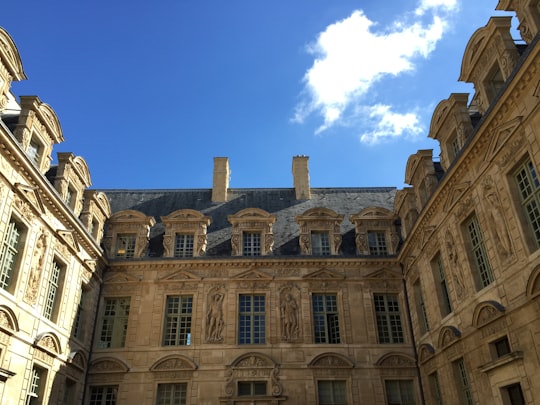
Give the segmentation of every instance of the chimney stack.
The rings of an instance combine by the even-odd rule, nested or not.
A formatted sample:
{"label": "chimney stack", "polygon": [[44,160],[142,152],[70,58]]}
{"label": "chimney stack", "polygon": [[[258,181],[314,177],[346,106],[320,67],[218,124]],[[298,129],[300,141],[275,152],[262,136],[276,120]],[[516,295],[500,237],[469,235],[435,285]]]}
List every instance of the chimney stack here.
{"label": "chimney stack", "polygon": [[214,157],[213,187],[212,190],[212,202],[227,202],[227,192],[229,185],[229,180],[230,174],[228,158],[226,157]]}
{"label": "chimney stack", "polygon": [[310,191],[310,183],[308,167],[308,156],[300,155],[302,156],[294,156],[293,159],[292,171],[293,175],[294,186],[297,200],[307,200],[311,198]]}

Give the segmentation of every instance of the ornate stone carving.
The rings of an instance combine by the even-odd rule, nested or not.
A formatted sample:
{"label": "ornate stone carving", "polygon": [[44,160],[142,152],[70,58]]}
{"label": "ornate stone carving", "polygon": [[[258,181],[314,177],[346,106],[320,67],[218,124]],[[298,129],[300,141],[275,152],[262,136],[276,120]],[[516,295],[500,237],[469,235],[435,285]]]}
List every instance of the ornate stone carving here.
{"label": "ornate stone carving", "polygon": [[250,379],[265,380],[269,382],[271,389],[271,395],[275,397],[281,395],[283,388],[279,378],[279,365],[273,362],[271,359],[264,355],[256,353],[248,353],[237,360],[226,372],[225,394],[231,398],[235,393],[237,379]]}
{"label": "ornate stone carving", "polygon": [[280,293],[280,303],[281,337],[282,340],[288,342],[296,341],[299,336],[299,309],[295,294],[298,294],[293,287],[284,287]]}
{"label": "ornate stone carving", "polygon": [[31,269],[24,297],[24,301],[32,305],[36,303],[41,275],[43,270],[46,252],[48,243],[46,235],[41,231],[40,235],[37,239],[33,254]]}
{"label": "ornate stone carving", "polygon": [[206,334],[206,343],[222,343],[224,339],[222,335],[225,323],[223,315],[223,303],[225,296],[225,292],[224,287],[216,287],[211,289],[207,298],[207,309],[205,330]]}
{"label": "ornate stone carving", "polygon": [[502,257],[503,261],[509,261],[513,256],[513,251],[507,225],[504,216],[503,210],[501,206],[500,200],[494,188],[493,180],[488,176],[484,181],[484,201],[488,201],[489,228],[494,238],[498,254]]}
{"label": "ornate stone carving", "polygon": [[448,229],[445,236],[445,244],[450,266],[450,270],[455,286],[456,294],[459,299],[463,298],[465,292],[465,288],[461,268],[459,264],[458,255],[452,232]]}

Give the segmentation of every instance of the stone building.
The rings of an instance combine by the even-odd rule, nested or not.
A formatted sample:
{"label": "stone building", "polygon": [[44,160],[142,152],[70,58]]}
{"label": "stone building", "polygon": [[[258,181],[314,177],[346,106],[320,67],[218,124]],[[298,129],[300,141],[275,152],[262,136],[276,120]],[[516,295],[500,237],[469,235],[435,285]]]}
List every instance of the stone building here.
{"label": "stone building", "polygon": [[540,159],[540,71],[540,2],[536,0],[500,0],[497,8],[515,13],[522,41],[511,38],[511,17],[494,17],[476,31],[465,48],[459,80],[474,84],[475,94],[450,94],[434,111],[428,135],[440,144],[440,160],[428,149],[410,156],[405,171],[406,188],[311,188],[307,156],[295,156],[292,161],[292,189],[231,189],[228,158],[214,158],[213,188],[189,190],[91,190],[90,174],[84,159],[69,153],[57,153],[56,164],[51,166],[53,145],[63,141],[62,129],[52,108],[33,95],[16,98],[10,91],[11,81],[26,79],[17,49],[7,32],[0,30],[0,403],[112,405],[137,404],[390,404],[535,404],[540,396],[540,183],[536,174]]}

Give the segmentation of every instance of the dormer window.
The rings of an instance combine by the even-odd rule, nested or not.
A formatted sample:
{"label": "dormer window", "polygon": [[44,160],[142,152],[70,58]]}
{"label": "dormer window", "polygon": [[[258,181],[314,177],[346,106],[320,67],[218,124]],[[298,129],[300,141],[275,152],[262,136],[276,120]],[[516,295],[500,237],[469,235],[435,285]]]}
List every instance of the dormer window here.
{"label": "dormer window", "polygon": [[312,255],[320,255],[325,256],[331,254],[329,232],[313,231],[312,230],[311,235]]}
{"label": "dormer window", "polygon": [[461,149],[461,146],[456,131],[454,131],[450,136],[447,143],[448,161],[449,159],[448,164],[452,164],[451,163],[456,157],[459,153]]}
{"label": "dormer window", "polygon": [[272,252],[274,241],[272,230],[272,224],[276,221],[276,217],[261,209],[255,208],[247,208],[233,215],[229,215],[228,219],[232,226],[231,245],[233,256],[262,256],[271,254]]}
{"label": "dormer window", "polygon": [[387,255],[388,252],[385,233],[380,231],[367,231],[368,239],[368,243],[369,251],[370,255]]}
{"label": "dormer window", "polygon": [[308,210],[301,215],[297,215],[295,219],[300,228],[299,242],[302,255],[336,255],[340,253],[340,250],[342,238],[340,229],[340,225],[343,220],[344,216],[339,214],[327,208],[313,208]]}
{"label": "dormer window", "polygon": [[194,234],[177,233],[175,237],[174,257],[193,257],[194,247]]}
{"label": "dormer window", "polygon": [[489,74],[486,78],[486,85],[485,83],[486,90],[489,94],[490,100],[493,100],[502,90],[505,84],[505,80],[504,79],[500,68],[497,62],[494,66],[491,70]]}
{"label": "dormer window", "polygon": [[37,166],[39,166],[41,155],[42,146],[34,139],[32,139],[29,144],[27,150],[27,154],[30,160]]}
{"label": "dormer window", "polygon": [[242,236],[243,238],[243,256],[261,256],[261,232],[243,232]]}
{"label": "dormer window", "polygon": [[136,241],[136,234],[119,234],[117,236],[116,253],[116,257],[121,258],[132,258],[134,257]]}

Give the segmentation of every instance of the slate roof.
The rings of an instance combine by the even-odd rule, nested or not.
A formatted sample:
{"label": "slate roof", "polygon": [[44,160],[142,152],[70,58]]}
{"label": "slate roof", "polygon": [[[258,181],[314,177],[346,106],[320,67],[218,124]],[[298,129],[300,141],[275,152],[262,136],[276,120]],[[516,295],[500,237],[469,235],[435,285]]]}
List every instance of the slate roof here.
{"label": "slate roof", "polygon": [[311,208],[325,207],[345,216],[341,225],[342,243],[342,255],[351,256],[356,254],[354,225],[349,221],[349,215],[357,213],[368,207],[376,206],[392,210],[396,188],[388,187],[385,188],[311,188],[311,200],[296,200],[294,188],[270,189],[228,189],[228,202],[216,203],[211,201],[212,189],[174,190],[101,190],[108,196],[113,213],[128,209],[136,210],[155,218],[156,224],[151,230],[149,256],[160,257],[163,253],[162,243],[164,228],[160,218],[180,209],[194,209],[213,219],[207,230],[208,243],[206,256],[231,256],[231,226],[226,217],[246,208],[260,208],[276,216],[277,220],[273,226],[274,242],[274,256],[289,255],[301,255],[298,242],[299,226],[293,218]]}

